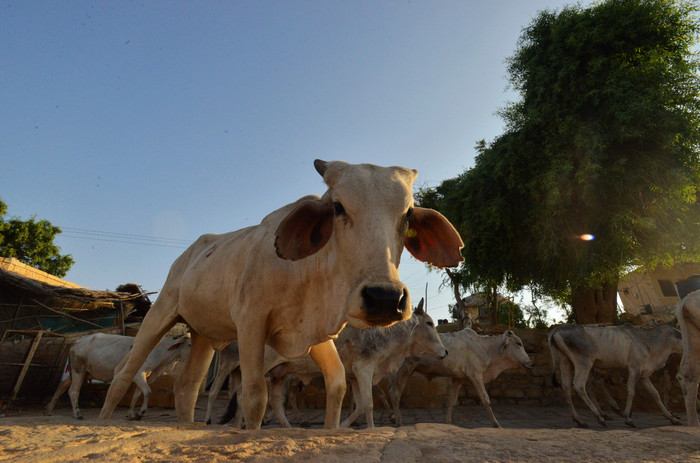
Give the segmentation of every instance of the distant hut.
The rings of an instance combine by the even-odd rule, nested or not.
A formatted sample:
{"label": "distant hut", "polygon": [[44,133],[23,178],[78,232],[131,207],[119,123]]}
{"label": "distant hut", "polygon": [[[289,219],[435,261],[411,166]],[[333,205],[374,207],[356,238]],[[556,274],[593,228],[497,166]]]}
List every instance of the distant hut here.
{"label": "distant hut", "polygon": [[42,398],[53,393],[63,371],[68,349],[73,340],[90,332],[98,331],[125,334],[136,331],[139,321],[152,305],[147,295],[138,285],[131,283],[122,285],[115,291],[100,291],[88,289],[23,264],[15,259],[0,258],[0,400],[12,400],[23,397]]}

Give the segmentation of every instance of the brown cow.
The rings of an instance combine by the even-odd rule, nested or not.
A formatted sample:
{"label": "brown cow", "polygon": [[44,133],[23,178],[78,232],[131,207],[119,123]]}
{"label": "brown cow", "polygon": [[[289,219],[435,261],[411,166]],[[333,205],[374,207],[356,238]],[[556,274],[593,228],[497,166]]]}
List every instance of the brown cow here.
{"label": "brown cow", "polygon": [[144,319],[131,351],[119,368],[107,394],[100,418],[109,418],[147,355],[172,325],[181,320],[189,325],[192,337],[191,354],[175,387],[175,401],[178,421],[193,422],[197,391],[215,352],[236,339],[240,350],[243,415],[249,429],[259,429],[267,404],[267,390],[264,374],[263,356],[266,343],[286,358],[296,358],[309,353],[323,372],[327,390],[326,427],[338,427],[345,388],[345,371],[332,341],[347,323],[354,327],[387,326],[410,317],[412,312],[409,292],[399,278],[399,263],[404,245],[417,259],[441,268],[457,266],[463,259],[460,252],[463,243],[453,226],[439,212],[414,206],[412,187],[418,172],[412,169],[316,160],[313,165],[329,187],[323,196],[307,196],[268,215],[259,225],[226,234],[202,236],[175,261],[160,295]]}

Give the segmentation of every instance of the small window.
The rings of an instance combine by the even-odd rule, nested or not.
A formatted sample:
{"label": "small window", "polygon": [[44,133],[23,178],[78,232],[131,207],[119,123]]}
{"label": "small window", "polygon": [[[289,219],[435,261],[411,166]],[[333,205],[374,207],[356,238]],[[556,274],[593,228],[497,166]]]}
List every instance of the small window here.
{"label": "small window", "polygon": [[678,297],[674,284],[669,280],[658,280],[659,285],[661,290],[664,297]]}

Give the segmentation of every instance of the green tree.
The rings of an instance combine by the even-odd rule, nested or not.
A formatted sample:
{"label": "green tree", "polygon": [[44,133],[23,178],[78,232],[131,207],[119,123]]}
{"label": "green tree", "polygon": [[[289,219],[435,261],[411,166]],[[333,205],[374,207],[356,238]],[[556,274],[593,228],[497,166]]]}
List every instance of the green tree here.
{"label": "green tree", "polygon": [[74,262],[73,258],[69,255],[60,255],[60,248],[53,243],[54,238],[61,232],[60,228],[52,225],[48,220],[36,220],[36,216],[24,222],[18,218],[4,219],[7,209],[6,204],[0,200],[0,257],[14,257],[24,263],[59,277],[64,277]]}
{"label": "green tree", "polygon": [[[465,263],[458,274],[466,285],[477,280],[518,290],[527,285],[532,291],[571,303],[577,323],[613,322],[615,316],[617,283],[621,272],[633,266],[653,267],[700,259],[700,206],[697,197],[700,180],[700,83],[697,58],[691,51],[699,35],[695,3],[664,0],[609,0],[585,9],[579,6],[541,12],[521,34],[517,50],[508,63],[509,79],[521,98],[501,112],[507,124],[505,132],[491,143],[479,142],[475,167],[417,196],[421,205],[438,208],[455,224],[463,236]],[[595,239],[587,241],[580,238],[589,233]]]}

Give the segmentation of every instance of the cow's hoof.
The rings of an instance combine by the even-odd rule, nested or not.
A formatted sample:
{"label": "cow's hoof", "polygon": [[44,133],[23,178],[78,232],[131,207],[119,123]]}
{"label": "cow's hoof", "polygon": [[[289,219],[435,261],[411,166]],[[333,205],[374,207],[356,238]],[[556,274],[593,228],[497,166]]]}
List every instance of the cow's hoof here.
{"label": "cow's hoof", "polygon": [[681,421],[678,418],[674,417],[672,418],[674,419],[670,419],[671,423],[674,425],[682,425]]}
{"label": "cow's hoof", "polygon": [[607,428],[607,424],[605,420],[604,419],[600,419],[599,421],[598,419],[599,424],[602,426]]}
{"label": "cow's hoof", "polygon": [[583,428],[588,428],[588,426],[585,422],[579,421],[575,421],[578,426],[578,427]]}
{"label": "cow's hoof", "polygon": [[134,421],[139,421],[143,418],[142,417],[141,415],[136,415],[132,416],[127,416],[127,420]]}
{"label": "cow's hoof", "polygon": [[80,415],[74,418],[77,420],[82,420],[84,419],[82,415]]}
{"label": "cow's hoof", "polygon": [[211,419],[207,420],[205,423],[206,425],[210,425],[211,423]]}
{"label": "cow's hoof", "polygon": [[626,420],[625,424],[629,426],[629,427],[636,428],[636,425],[630,420]]}

